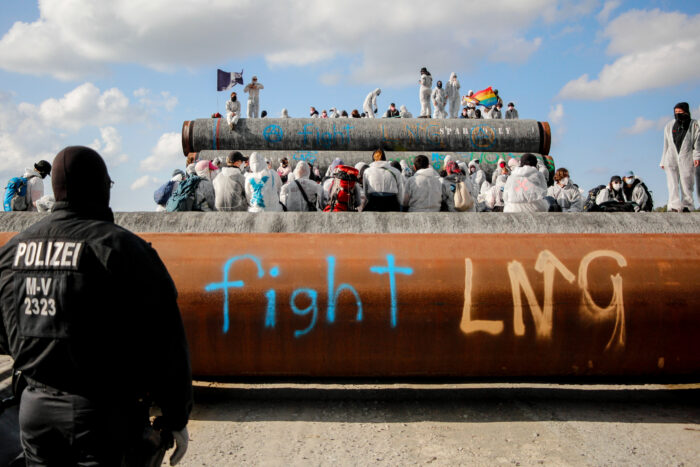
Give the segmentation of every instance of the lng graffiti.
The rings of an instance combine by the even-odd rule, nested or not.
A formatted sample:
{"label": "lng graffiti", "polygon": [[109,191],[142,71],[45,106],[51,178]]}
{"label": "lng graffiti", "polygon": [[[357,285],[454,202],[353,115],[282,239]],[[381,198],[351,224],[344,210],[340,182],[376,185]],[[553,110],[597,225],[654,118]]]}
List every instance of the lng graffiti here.
{"label": "lng graffiti", "polygon": [[[554,297],[555,282],[563,280],[573,285],[575,280],[581,298],[578,313],[580,319],[592,322],[615,322],[605,350],[624,348],[626,336],[622,277],[619,272],[610,276],[613,296],[607,306],[601,306],[592,298],[588,283],[589,269],[594,261],[603,258],[614,261],[618,268],[627,267],[627,261],[620,253],[610,250],[592,250],[580,260],[577,274],[570,270],[548,249],[539,253],[534,266],[535,272],[542,275],[544,295],[541,306],[523,264],[515,259],[507,263],[505,280],[510,282],[513,308],[504,307],[504,318],[512,318],[512,331],[516,337],[526,335],[524,316],[528,307],[537,341],[548,341],[552,339],[555,306]],[[323,290],[304,287],[296,288],[291,292],[288,304],[279,303],[276,288],[264,290],[264,307],[260,311],[264,316],[264,327],[274,329],[279,319],[286,319],[280,314],[289,309],[293,315],[309,318],[306,327],[294,331],[294,338],[302,338],[316,327],[321,309],[321,302],[325,303],[325,322],[331,326],[336,320],[339,298],[343,293],[353,298],[351,304],[357,325],[361,325],[364,318],[363,300],[357,289],[349,283],[336,283],[336,270],[340,267],[335,256],[326,256],[325,261],[326,285]],[[364,272],[368,276],[376,276],[375,284],[386,313],[387,330],[400,325],[401,317],[399,294],[408,292],[406,283],[416,271],[410,265],[401,263],[391,254],[387,254]],[[223,292],[223,334],[229,333],[231,304],[235,307],[237,290],[243,291],[247,282],[236,273],[236,265],[245,262],[254,265],[258,280],[267,277],[282,280],[280,266],[266,267],[260,257],[247,254],[230,258],[224,263],[222,280],[205,285],[206,292]],[[473,291],[474,267],[470,258],[464,258],[464,299],[459,327],[464,336],[480,333],[496,336],[505,332],[504,320],[477,320],[473,315]],[[422,284],[427,290],[431,284]],[[373,300],[377,301],[375,292]]]}

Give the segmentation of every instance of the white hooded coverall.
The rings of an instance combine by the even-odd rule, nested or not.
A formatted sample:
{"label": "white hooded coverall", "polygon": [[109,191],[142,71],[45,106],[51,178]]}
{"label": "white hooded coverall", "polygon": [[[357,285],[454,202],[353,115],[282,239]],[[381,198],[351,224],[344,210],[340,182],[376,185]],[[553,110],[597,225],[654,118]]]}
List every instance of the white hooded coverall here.
{"label": "white hooded coverall", "polygon": [[445,88],[447,95],[449,106],[449,118],[458,118],[458,114],[460,113],[460,84],[457,78],[456,73],[452,72],[449,81],[445,84]]}
{"label": "white hooded coverall", "polygon": [[245,176],[240,168],[233,166],[226,166],[221,169],[221,173],[212,181],[215,194],[215,206],[218,211],[247,211],[248,204],[245,193]]}
{"label": "white hooded coverall", "polygon": [[230,126],[231,124],[236,125],[240,117],[241,109],[241,105],[238,100],[234,101],[229,99],[226,103],[226,116],[227,122]]}
{"label": "white hooded coverall", "polygon": [[404,193],[404,198],[401,204],[407,207],[409,212],[439,212],[443,201],[447,202],[449,211],[454,211],[454,202],[451,203],[451,210],[449,201],[453,195],[450,191],[448,186],[442,183],[439,174],[431,167],[418,170],[412,177],[407,180]]}
{"label": "white hooded coverall", "polygon": [[251,82],[244,87],[244,92],[248,93],[247,110],[247,118],[259,118],[259,91],[265,87],[260,83],[255,83]]}
{"label": "white hooded coverall", "polygon": [[538,171],[536,167],[528,166],[523,166],[516,168],[508,178],[505,185],[503,197],[504,203],[504,212],[547,212],[549,209],[549,202],[543,198],[547,195],[547,186],[543,175]]}
{"label": "white hooded coverall", "polygon": [[434,109],[434,113],[433,117],[443,119],[447,117],[445,107],[447,103],[447,93],[444,88],[439,88],[437,87],[433,89],[431,97],[433,102]]}
{"label": "white hooded coverall", "polygon": [[377,96],[379,96],[381,92],[381,88],[378,88],[368,94],[364,101],[363,106],[363,110],[367,118],[375,118],[374,114],[377,109]]}
{"label": "white hooded coverall", "polygon": [[399,113],[400,118],[413,118],[412,114],[408,111],[405,105],[401,105],[403,106],[400,106],[400,115]]}
{"label": "white hooded coverall", "polygon": [[419,94],[419,98],[421,107],[420,117],[430,117],[430,101],[432,82],[432,78],[430,75],[422,74],[419,81],[420,85]]}
{"label": "white hooded coverall", "polygon": [[[692,211],[694,209],[693,188],[695,173],[694,160],[700,160],[700,126],[697,120],[691,119],[687,132],[684,138],[679,153],[673,140],[673,131],[674,120],[670,121],[664,129],[664,146],[660,166],[665,170],[669,195],[667,208],[679,210],[686,208]],[[679,179],[680,181],[680,189],[681,197],[679,197]]]}
{"label": "white hooded coverall", "polygon": [[305,201],[297,183],[302,187],[310,203],[316,206],[317,211],[321,209],[321,202],[323,195],[321,185],[309,179],[310,173],[310,168],[307,162],[303,161],[299,161],[294,170],[294,176],[292,181],[288,181],[282,188],[280,195],[280,201],[286,206],[288,211],[309,211],[308,203]]}
{"label": "white hooded coverall", "polygon": [[251,173],[246,174],[245,183],[246,197],[249,203],[248,212],[279,211],[283,210],[280,204],[279,194],[281,190],[281,180],[276,171],[267,168],[267,164],[264,157],[259,152],[253,152],[249,158]]}

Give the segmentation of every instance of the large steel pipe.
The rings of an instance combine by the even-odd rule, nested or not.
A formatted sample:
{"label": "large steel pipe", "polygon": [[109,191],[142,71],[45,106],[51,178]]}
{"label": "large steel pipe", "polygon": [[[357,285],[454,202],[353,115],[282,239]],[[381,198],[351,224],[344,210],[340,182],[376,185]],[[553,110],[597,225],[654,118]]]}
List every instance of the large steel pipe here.
{"label": "large steel pipe", "polygon": [[[642,215],[617,217],[613,215],[394,215],[257,215],[222,213],[197,215],[139,214],[118,216],[119,222],[137,230],[171,230],[140,234],[157,249],[175,281],[190,345],[194,373],[200,377],[260,376],[281,377],[469,377],[480,378],[639,377],[651,379],[700,377],[700,217],[692,215]],[[346,234],[343,227],[354,219],[367,233]],[[540,234],[558,229],[564,232],[591,231],[598,225],[604,234]],[[199,232],[227,230],[248,233],[189,233],[190,227]],[[508,228],[512,234],[483,232]],[[445,233],[423,233],[438,230],[442,218]],[[635,230],[648,233],[609,233]],[[259,233],[278,229],[288,233]],[[3,233],[1,243],[12,235]]]}
{"label": "large steel pipe", "polygon": [[[437,170],[444,168],[445,158],[449,155],[453,160],[468,163],[472,160],[476,160],[484,170],[490,173],[495,167],[497,162],[501,159],[507,161],[513,158],[519,160],[523,153],[501,152],[456,152],[426,151],[422,152],[409,151],[405,152],[386,152],[387,160],[405,161],[412,166],[415,156],[422,154],[429,158],[433,167]],[[313,150],[275,151],[263,150],[259,152],[272,161],[274,168],[277,168],[282,158],[288,158],[293,167],[299,161],[307,161],[322,170],[326,169],[336,158],[340,158],[344,164],[353,166],[359,162],[372,162],[372,153],[368,151],[317,151]],[[204,159],[213,160],[218,157],[224,159],[231,150],[203,150],[195,154],[197,159]],[[551,170],[555,169],[553,157],[535,154],[537,158]],[[244,155],[249,156],[254,150],[241,150]]]}
{"label": "large steel pipe", "polygon": [[369,151],[380,147],[389,151],[433,151],[526,152],[544,154],[549,154],[551,135],[548,123],[531,120],[422,119],[242,119],[238,122],[235,130],[231,130],[224,119],[210,118],[184,122],[182,129],[183,154],[205,150],[230,149]]}

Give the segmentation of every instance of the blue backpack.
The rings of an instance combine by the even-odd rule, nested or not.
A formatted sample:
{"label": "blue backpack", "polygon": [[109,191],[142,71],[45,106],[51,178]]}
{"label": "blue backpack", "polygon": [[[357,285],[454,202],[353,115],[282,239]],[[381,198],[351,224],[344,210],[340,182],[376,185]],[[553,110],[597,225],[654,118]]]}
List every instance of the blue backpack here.
{"label": "blue backpack", "polygon": [[154,200],[156,204],[161,205],[165,205],[171,196],[172,194],[174,185],[176,182],[171,180],[167,182],[158,188],[154,193]]}
{"label": "blue backpack", "polygon": [[166,206],[166,212],[175,212],[192,211],[194,205],[196,189],[202,179],[197,176],[191,176],[179,184],[177,188],[172,194],[168,200]]}
{"label": "blue backpack", "polygon": [[27,199],[27,187],[28,179],[24,177],[14,177],[7,183],[4,200],[4,211],[26,211],[29,207],[29,203]]}

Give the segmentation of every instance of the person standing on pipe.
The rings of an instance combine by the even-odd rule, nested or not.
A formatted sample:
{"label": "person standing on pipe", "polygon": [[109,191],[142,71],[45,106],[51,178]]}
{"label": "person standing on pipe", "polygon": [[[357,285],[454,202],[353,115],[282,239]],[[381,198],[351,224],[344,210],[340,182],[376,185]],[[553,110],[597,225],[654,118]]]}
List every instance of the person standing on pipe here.
{"label": "person standing on pipe", "polygon": [[251,83],[247,84],[244,89],[244,92],[248,93],[247,110],[247,118],[258,118],[260,106],[259,105],[259,91],[265,87],[257,81],[257,77],[253,75]]}
{"label": "person standing on pipe", "polygon": [[[185,454],[188,442],[187,424],[192,406],[192,383],[189,351],[177,302],[177,292],[168,271],[151,245],[115,223],[109,204],[111,181],[104,161],[98,153],[88,147],[74,146],[63,149],[53,160],[52,185],[56,201],[53,212],[11,239],[0,251],[0,353],[9,353],[14,360],[14,369],[21,372],[26,383],[21,395],[19,424],[27,465],[143,465],[157,453],[164,454],[163,439],[174,439],[176,447],[170,458],[171,465],[177,464]],[[161,408],[162,415],[151,425],[148,417],[151,403]],[[146,443],[146,433],[149,441],[160,438],[158,442]]]}
{"label": "person standing on pipe", "polygon": [[455,72],[452,72],[449,80],[445,85],[445,87],[447,94],[449,106],[449,118],[458,118],[458,114],[460,110],[460,101],[461,99],[459,90],[461,86],[458,80]]}
{"label": "person standing on pipe", "polygon": [[419,89],[419,99],[421,107],[419,118],[430,118],[430,102],[432,82],[432,77],[430,73],[424,66],[420,71],[421,75],[419,81],[420,86]]}
{"label": "person standing on pipe", "polygon": [[363,104],[363,110],[367,118],[375,118],[375,114],[378,110],[377,103],[377,97],[381,94],[381,90],[382,89],[378,88],[368,94]]}
{"label": "person standing on pipe", "polygon": [[[674,120],[668,122],[664,130],[664,146],[660,166],[666,174],[669,196],[667,208],[669,212],[689,212],[694,209],[693,188],[695,173],[700,164],[700,126],[697,120],[692,119],[688,103],[680,102],[674,108]],[[679,179],[681,196],[679,198]]]}

